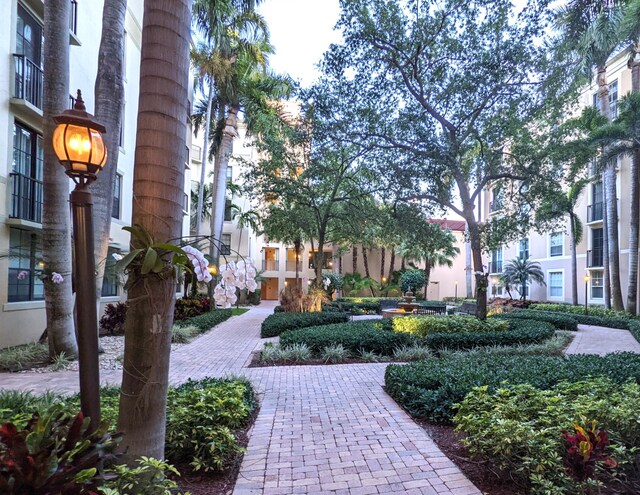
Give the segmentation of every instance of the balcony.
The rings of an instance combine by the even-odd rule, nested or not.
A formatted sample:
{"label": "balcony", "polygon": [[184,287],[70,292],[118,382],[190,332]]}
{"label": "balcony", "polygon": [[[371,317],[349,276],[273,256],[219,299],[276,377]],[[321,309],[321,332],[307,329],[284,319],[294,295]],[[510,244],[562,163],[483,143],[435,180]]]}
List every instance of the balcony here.
{"label": "balcony", "polygon": [[43,194],[43,185],[42,181],[17,173],[10,173],[12,194],[10,218],[32,222],[42,224]]}
{"label": "balcony", "polygon": [[76,46],[81,46],[81,43],[77,35],[77,31],[78,13],[77,14],[78,7],[77,0],[70,0],[70,5],[69,28],[69,34],[70,44]]}
{"label": "balcony", "polygon": [[299,260],[297,264],[295,260],[287,260],[286,263],[286,271],[292,271],[292,272],[296,271],[296,263],[297,265],[297,270],[300,271],[302,270],[302,264]]}
{"label": "balcony", "polygon": [[599,249],[595,250],[587,250],[587,268],[604,267],[604,253],[603,249]]}
{"label": "balcony", "polygon": [[43,70],[24,55],[14,54],[15,78],[14,94],[13,97],[19,100],[23,100],[40,111],[42,111],[43,95]]}
{"label": "balcony", "polygon": [[278,270],[278,260],[270,259],[263,259],[262,262],[262,270],[265,271],[274,271]]}
{"label": "balcony", "polygon": [[498,274],[502,273],[502,261],[490,261],[488,265],[488,272],[491,274]]}
{"label": "balcony", "polygon": [[587,213],[587,223],[599,222],[603,220],[603,202],[598,202],[588,206]]}

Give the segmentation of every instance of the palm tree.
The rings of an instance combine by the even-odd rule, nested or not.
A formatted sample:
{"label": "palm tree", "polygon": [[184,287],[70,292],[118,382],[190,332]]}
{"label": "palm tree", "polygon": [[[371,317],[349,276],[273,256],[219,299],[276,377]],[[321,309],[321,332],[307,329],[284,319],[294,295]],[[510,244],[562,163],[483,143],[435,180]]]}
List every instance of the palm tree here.
{"label": "palm tree", "polygon": [[236,205],[232,205],[232,218],[236,221],[238,229],[240,230],[237,253],[240,253],[243,232],[246,227],[251,228],[254,232],[258,231],[260,224],[260,215],[256,210],[250,209],[244,211]]}
{"label": "palm tree", "polygon": [[200,218],[200,222],[211,218],[212,206],[212,188],[210,184],[205,184],[204,187],[198,189],[202,191],[202,197],[200,196],[200,192],[195,190],[191,190],[191,224],[194,228],[196,224],[197,205],[201,203],[202,207]]}
{"label": "palm tree", "polygon": [[516,258],[505,264],[501,278],[509,285],[517,287],[520,293],[522,302],[526,300],[527,284],[531,281],[545,286],[544,276],[539,263],[526,259]]}
{"label": "palm tree", "polygon": [[[156,242],[169,242],[181,236],[182,224],[184,165],[187,126],[184,116],[188,114],[189,46],[191,10],[191,0],[175,0],[171,2],[145,2],[142,33],[139,107],[135,157],[132,224],[141,225]],[[164,457],[166,404],[172,324],[176,289],[175,271],[171,270],[161,276],[150,273],[142,276],[141,267],[130,268],[127,297],[128,308],[125,329],[124,367],[120,399],[118,429],[126,434],[122,447],[130,463],[144,455],[160,459]],[[132,248],[142,248],[140,240],[132,236]],[[68,43],[68,25],[65,31]]]}
{"label": "palm tree", "polygon": [[54,357],[64,352],[66,356],[77,356],[73,311],[74,306],[71,283],[72,262],[71,255],[71,239],[69,205],[69,180],[59,162],[53,149],[52,140],[55,124],[52,117],[63,112],[68,107],[69,83],[69,19],[70,9],[68,0],[53,0],[45,4],[44,45],[44,93],[43,100],[44,122],[43,144],[44,148],[43,197],[42,248],[44,265],[47,273],[57,272],[63,275],[64,281],[59,284],[52,283],[50,277],[45,282],[44,286],[47,330],[50,356]]}

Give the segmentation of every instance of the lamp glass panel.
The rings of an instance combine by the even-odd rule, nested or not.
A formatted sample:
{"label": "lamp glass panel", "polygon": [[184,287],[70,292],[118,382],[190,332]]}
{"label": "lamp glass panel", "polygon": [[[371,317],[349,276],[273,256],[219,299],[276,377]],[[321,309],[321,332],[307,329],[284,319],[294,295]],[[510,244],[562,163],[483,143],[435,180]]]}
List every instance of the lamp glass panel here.
{"label": "lamp glass panel", "polygon": [[95,130],[91,129],[90,131],[91,137],[91,144],[93,152],[91,158],[91,163],[101,168],[106,161],[107,152],[101,133]]}
{"label": "lamp glass panel", "polygon": [[66,154],[66,150],[64,140],[64,132],[66,128],[66,124],[60,124],[56,126],[54,131],[52,141],[53,147],[57,157],[61,161],[65,161],[68,159]]}

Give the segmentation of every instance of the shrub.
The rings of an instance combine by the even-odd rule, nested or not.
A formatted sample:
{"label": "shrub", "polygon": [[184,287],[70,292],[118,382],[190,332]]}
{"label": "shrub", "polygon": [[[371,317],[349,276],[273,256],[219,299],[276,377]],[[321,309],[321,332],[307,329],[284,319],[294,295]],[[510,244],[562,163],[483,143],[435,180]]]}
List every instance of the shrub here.
{"label": "shrub", "polygon": [[403,361],[414,361],[426,359],[432,357],[433,355],[432,351],[429,348],[421,346],[416,345],[412,346],[403,346],[395,348],[393,352],[393,357],[398,360]]}
{"label": "shrub", "polygon": [[610,354],[606,356],[584,355],[573,355],[561,357],[549,356],[498,355],[479,353],[481,354],[450,355],[406,365],[391,365],[387,367],[385,378],[386,390],[391,396],[414,416],[435,421],[448,421],[452,418],[454,404],[461,402],[472,389],[477,386],[487,385],[491,391],[506,381],[512,384],[522,384],[527,383],[541,389],[548,389],[563,380],[578,381],[590,376],[595,377],[607,377],[620,384],[630,378],[640,382],[640,355],[629,353]]}
{"label": "shrub", "polygon": [[195,336],[200,333],[201,333],[199,328],[193,325],[187,326],[179,326],[174,324],[172,328],[172,343],[178,343],[180,344],[187,343]]}
{"label": "shrub", "polygon": [[119,302],[115,304],[108,304],[105,306],[104,313],[99,322],[101,332],[107,333],[111,335],[119,335],[124,334],[124,330],[127,308],[127,303]]}
{"label": "shrub", "polygon": [[23,429],[12,423],[4,423],[0,428],[0,493],[8,495],[15,494],[42,493],[77,495],[96,489],[99,481],[98,466],[107,459],[112,459],[119,437],[113,437],[107,434],[107,423],[102,423],[94,432],[88,433],[89,421],[80,413],[74,415],[65,411],[60,407],[54,407],[41,415],[36,412]]}
{"label": "shrub", "polygon": [[358,355],[363,361],[368,362],[379,362],[385,357],[380,355],[379,355],[374,352],[367,351],[362,349],[361,348],[358,354]]}
{"label": "shrub", "polygon": [[564,351],[575,335],[568,331],[557,331],[554,336],[542,343],[536,344],[502,345],[494,345],[474,348],[469,350],[446,351],[440,351],[440,355],[459,354],[469,355],[470,353],[477,354],[506,355],[536,355],[559,356],[564,355]]}
{"label": "shrub", "polygon": [[344,361],[350,357],[350,352],[341,344],[327,346],[323,349],[320,355],[325,363],[339,363]]}
{"label": "shrub", "polygon": [[303,362],[309,360],[312,356],[311,351],[307,345],[303,343],[299,343],[283,347],[281,347],[282,357],[285,361],[299,362]]}
{"label": "shrub", "polygon": [[[530,305],[530,308],[535,310],[568,313],[580,315],[584,315],[584,307],[558,303],[538,303]],[[588,309],[588,315],[592,316],[618,318],[623,319],[628,319],[633,318],[633,316],[623,311],[619,311],[596,306],[590,306]]]}
{"label": "shrub", "polygon": [[127,494],[146,495],[182,495],[182,492],[176,492],[178,486],[176,482],[169,478],[170,475],[179,476],[180,474],[174,466],[163,461],[143,456],[137,460],[138,467],[130,467],[126,465],[118,465],[109,470],[113,477],[100,488],[100,492],[106,495],[123,495]]}
{"label": "shrub", "polygon": [[[343,285],[343,280],[342,275],[332,272],[324,272],[322,275],[322,285],[326,292],[328,297],[331,298],[336,290],[340,290]],[[325,286],[325,281],[329,280],[329,284]]]}
{"label": "shrub", "polygon": [[199,296],[197,297],[186,297],[177,299],[175,303],[174,316],[174,321],[184,320],[198,316],[202,314],[207,313],[211,310],[211,304],[209,296]]}
{"label": "shrub", "polygon": [[333,323],[339,323],[349,321],[349,315],[344,313],[334,312],[296,313],[285,312],[287,313],[276,313],[267,317],[262,323],[261,328],[261,337],[265,338],[278,336],[283,332],[289,330]]}
{"label": "shrub", "polygon": [[510,320],[517,319],[527,319],[547,322],[552,324],[556,328],[562,330],[577,331],[578,321],[572,316],[563,314],[523,309],[507,313],[503,313],[494,315],[493,318],[506,319]]}
{"label": "shrub", "polygon": [[392,332],[383,329],[382,325],[374,321],[363,321],[319,326],[288,331],[283,333],[280,338],[280,345],[284,347],[301,343],[307,344],[313,353],[319,353],[327,346],[341,345],[353,354],[361,352],[361,350],[383,354],[396,347],[404,345],[411,345],[415,343],[415,338],[411,335]]}
{"label": "shrub", "polygon": [[[587,491],[587,484],[570,478],[566,473],[562,458],[567,459],[567,447],[562,430],[574,431],[574,423],[585,425],[592,421],[604,428],[617,445],[615,449],[609,449],[609,453],[623,466],[633,459],[633,450],[640,440],[640,424],[637,420],[637,405],[640,401],[640,386],[636,383],[617,384],[608,379],[600,379],[574,383],[563,382],[546,390],[540,390],[528,384],[492,389],[486,386],[476,388],[470,392],[462,402],[454,420],[458,430],[466,432],[464,442],[471,454],[508,473],[518,483],[532,485],[534,493],[582,493]],[[634,479],[627,479],[626,489],[616,493],[637,493],[638,485],[634,488],[628,485]],[[593,474],[603,480],[607,480],[606,471],[599,468]],[[636,471],[635,482],[640,482]],[[624,474],[617,479],[625,480]]]}
{"label": "shrub", "polygon": [[425,274],[423,270],[415,269],[411,269],[403,272],[401,275],[399,280],[401,289],[403,293],[410,291],[415,294],[419,292],[424,286],[426,282],[425,278]]}
{"label": "shrub", "polygon": [[18,371],[30,368],[36,365],[43,365],[49,362],[49,354],[48,345],[41,343],[31,343],[23,345],[7,348],[0,350],[0,370],[13,371]]}
{"label": "shrub", "polygon": [[274,313],[278,313],[283,312],[285,311],[283,307],[279,305],[274,308]]}
{"label": "shrub", "polygon": [[184,320],[177,321],[174,323],[178,326],[183,327],[193,326],[198,328],[201,333],[208,331],[213,327],[225,321],[233,315],[233,309],[216,309],[216,310],[191,318]]}
{"label": "shrub", "polygon": [[423,337],[429,334],[440,333],[445,333],[494,332],[505,331],[509,329],[509,325],[506,321],[502,321],[495,319],[480,320],[472,316],[458,315],[453,316],[406,316],[393,319],[393,329],[397,332],[409,333],[416,336]]}

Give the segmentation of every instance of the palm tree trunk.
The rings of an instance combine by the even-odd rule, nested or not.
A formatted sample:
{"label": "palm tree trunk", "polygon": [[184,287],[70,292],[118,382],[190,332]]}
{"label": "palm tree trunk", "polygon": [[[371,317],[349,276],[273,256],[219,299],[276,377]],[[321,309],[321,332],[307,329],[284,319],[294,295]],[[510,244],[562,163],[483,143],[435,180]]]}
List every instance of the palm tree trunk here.
{"label": "palm tree trunk", "polygon": [[[174,0],[170,2],[145,2],[141,51],[139,110],[137,127],[133,192],[134,196],[132,222],[145,228],[154,240],[164,243],[181,236],[183,218],[182,212],[184,177],[184,152],[186,144],[191,6],[191,0]],[[130,464],[143,455],[160,459],[164,457],[166,405],[172,324],[175,299],[176,278],[174,269],[163,277],[152,274],[141,275],[139,266],[129,276],[130,285],[127,295],[128,311],[125,326],[124,366],[120,400],[118,430],[125,434],[121,446]],[[132,238],[132,247],[140,248],[140,241]]]}
{"label": "palm tree trunk", "polygon": [[[226,201],[227,177],[226,178],[229,159],[232,149],[233,140],[237,137],[237,115],[240,109],[236,106],[231,106],[228,111],[219,152],[219,166],[216,172],[214,192],[215,193],[212,199],[214,210],[212,217],[212,234],[217,241],[221,240],[223,230]],[[214,259],[218,258],[219,253],[215,254]]]}
{"label": "palm tree trunk", "polygon": [[297,239],[294,241],[295,259],[295,272],[296,284],[296,288],[300,291],[302,290],[300,276],[299,278],[300,260],[301,239]]}
{"label": "palm tree trunk", "polygon": [[603,172],[602,176],[603,190],[603,270],[604,292],[604,298],[605,308],[610,309],[611,307],[611,286],[609,270],[609,256],[607,228],[608,224],[606,211],[608,207],[607,194],[606,190],[604,186],[605,180]]}
{"label": "palm tree trunk", "polygon": [[357,245],[354,244],[352,247],[352,274],[353,274],[357,273],[358,259],[358,249]]}
{"label": "palm tree trunk", "polygon": [[362,249],[362,253],[363,261],[365,272],[365,276],[370,279],[370,273],[368,259],[368,255],[367,248],[363,247]]}
{"label": "palm tree trunk", "polygon": [[[44,148],[42,250],[46,276],[44,286],[47,330],[50,357],[54,357],[64,352],[67,357],[77,357],[77,352],[73,312],[71,239],[69,204],[69,179],[58,161],[52,146],[52,137],[56,125],[51,117],[63,112],[67,108],[69,95],[69,26],[70,4],[68,0],[50,0],[45,3],[44,50],[44,94],[43,103],[44,123],[43,144]],[[52,283],[51,276],[53,272],[60,273],[65,280],[59,284]]]}
{"label": "palm tree trunk", "polygon": [[393,273],[395,270],[395,262],[396,256],[395,249],[392,248],[391,253],[390,260],[390,264],[388,274],[388,280],[390,283],[393,277]]}
{"label": "palm tree trunk", "polygon": [[[637,314],[638,267],[639,258],[640,228],[640,189],[639,185],[640,175],[640,151],[636,151],[633,155],[631,161],[630,176],[631,188],[630,199],[631,206],[630,208],[629,275],[626,310],[633,315]],[[638,45],[628,63],[628,67],[631,69],[632,87],[631,91],[635,93],[640,91],[640,54]]]}
{"label": "palm tree trunk", "polygon": [[403,272],[406,268],[406,261],[404,257],[402,257],[401,260],[401,269]]}
{"label": "palm tree trunk", "polygon": [[575,230],[575,221],[573,213],[570,213],[569,218],[570,226],[569,233],[570,237],[571,255],[571,272],[572,294],[572,304],[576,306],[578,305],[578,293],[577,270],[577,248],[575,240],[576,239]]}
{"label": "palm tree trunk", "polygon": [[200,183],[198,189],[198,198],[194,233],[196,237],[200,235],[201,222],[203,211],[204,189],[206,178],[206,169],[209,154],[208,151],[210,127],[214,92],[212,86],[209,89],[204,127],[203,146],[203,153],[201,165]]}
{"label": "palm tree trunk", "polygon": [[94,91],[95,97],[95,119],[107,128],[104,139],[108,152],[107,161],[99,179],[89,186],[93,197],[94,247],[96,262],[96,303],[99,308],[109,243],[115,184],[119,154],[120,136],[124,104],[123,64],[124,60],[124,29],[127,6],[127,0],[104,0],[101,41],[99,50],[98,69]]}

